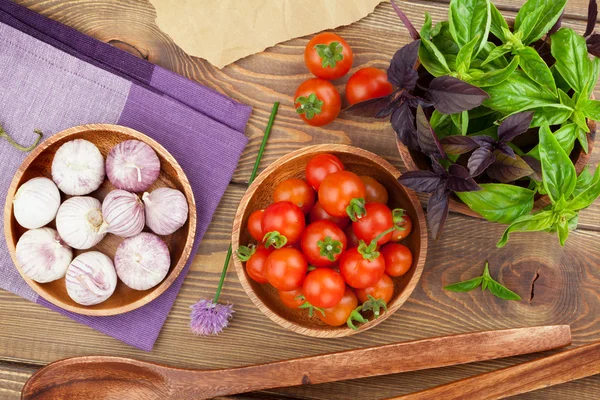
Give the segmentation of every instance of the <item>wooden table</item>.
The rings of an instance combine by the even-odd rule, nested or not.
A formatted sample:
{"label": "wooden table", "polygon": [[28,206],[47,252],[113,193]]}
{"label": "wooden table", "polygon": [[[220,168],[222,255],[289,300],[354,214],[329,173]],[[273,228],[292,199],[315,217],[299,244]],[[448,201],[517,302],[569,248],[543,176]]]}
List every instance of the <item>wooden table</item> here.
{"label": "wooden table", "polygon": [[[32,9],[104,41],[177,72],[254,107],[247,131],[250,142],[208,231],[173,309],[152,352],[140,351],[53,312],[0,290],[0,399],[17,399],[24,381],[38,368],[54,360],[83,355],[106,355],[125,356],[188,368],[214,368],[231,367],[354,348],[462,332],[548,324],[568,324],[572,325],[574,346],[600,340],[600,202],[582,213],[579,228],[569,239],[565,248],[560,247],[556,238],[546,234],[515,234],[505,249],[496,249],[495,244],[505,227],[454,214],[448,218],[442,239],[436,243],[431,240],[425,270],[419,285],[407,303],[391,318],[368,332],[345,339],[314,339],[287,332],[261,314],[244,294],[232,267],[227,276],[221,301],[234,303],[236,312],[230,327],[217,337],[202,338],[191,335],[188,328],[189,306],[200,298],[213,297],[229,241],[232,219],[247,182],[272,103],[282,102],[262,166],[295,149],[318,143],[351,143],[379,154],[403,170],[396,147],[394,133],[388,122],[362,119],[345,115],[326,128],[310,128],[295,115],[291,97],[299,83],[309,77],[301,55],[309,37],[292,40],[218,70],[203,60],[187,56],[156,26],[154,10],[145,0],[17,0]],[[375,399],[411,392],[527,360],[537,356],[524,356],[463,366],[354,381],[284,389],[240,396],[236,398]],[[393,53],[410,39],[388,2],[378,6],[373,14],[350,26],[336,29],[353,47],[355,54],[353,71],[366,65],[385,69]],[[489,260],[492,274],[523,297],[521,302],[503,301],[480,291],[463,294],[444,292],[441,286],[480,274],[485,260]],[[600,380],[599,376],[519,396],[523,399],[598,399]],[[446,17],[447,5],[442,2],[412,0],[398,2],[419,28],[426,10],[436,22]],[[582,32],[585,28],[587,0],[569,0],[564,24]],[[494,0],[504,14],[510,17],[524,0]],[[335,83],[343,91],[345,78]],[[600,152],[596,151],[592,161],[598,162]]]}

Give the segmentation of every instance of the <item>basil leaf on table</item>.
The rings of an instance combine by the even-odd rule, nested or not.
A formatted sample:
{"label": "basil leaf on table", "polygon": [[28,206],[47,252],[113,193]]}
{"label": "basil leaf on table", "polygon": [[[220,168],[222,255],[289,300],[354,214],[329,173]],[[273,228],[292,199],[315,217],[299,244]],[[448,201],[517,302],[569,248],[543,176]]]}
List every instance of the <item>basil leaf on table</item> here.
{"label": "basil leaf on table", "polygon": [[474,39],[479,33],[480,37],[475,46],[474,54],[478,54],[487,41],[490,29],[491,21],[491,5],[489,0],[451,0],[449,8],[449,12],[448,19],[450,32],[456,43],[462,48]]}
{"label": "basil leaf on table", "polygon": [[524,47],[518,51],[517,56],[519,59],[519,64],[525,73],[533,80],[541,86],[548,90],[553,94],[557,94],[557,89],[551,70],[535,49],[531,47]]}
{"label": "basil leaf on table", "polygon": [[577,181],[577,177],[574,165],[560,145],[550,130],[549,125],[545,124],[540,127],[539,134],[540,143],[539,148],[540,160],[542,165],[543,183],[545,189],[552,202],[557,202],[561,196],[568,198],[573,192]]}
{"label": "basil leaf on table", "polygon": [[491,19],[490,32],[504,43],[506,40],[503,30],[503,28],[508,30],[509,27],[506,21],[500,12],[492,2],[491,7]]}
{"label": "basil leaf on table", "polygon": [[531,215],[524,215],[514,220],[511,224],[505,231],[496,246],[500,248],[505,246],[509,239],[510,234],[514,232],[543,231],[551,227],[553,223],[553,212],[549,210],[547,211],[543,211],[539,213]]}
{"label": "basil leaf on table", "polygon": [[552,27],[559,19],[565,7],[567,0],[528,0],[520,9],[516,17],[514,27],[515,31],[519,31],[526,17],[535,12],[538,8],[543,7],[542,11],[535,26],[532,28],[527,36],[522,38],[522,43],[528,45],[542,38]]}
{"label": "basil leaf on table", "polygon": [[444,287],[445,290],[456,292],[465,292],[472,291],[481,285],[482,291],[487,289],[496,297],[506,300],[521,300],[521,297],[496,281],[492,278],[489,272],[489,263],[486,261],[483,274],[481,276],[465,281],[449,285]]}
{"label": "basil leaf on table", "polygon": [[488,283],[487,289],[493,294],[497,297],[506,300],[514,300],[518,301],[522,298],[517,294],[510,290],[504,286],[493,280],[489,280]]}
{"label": "basil leaf on table", "polygon": [[456,195],[470,208],[481,215],[489,221],[505,224],[509,224],[519,217],[528,213],[533,209],[535,191],[515,185],[501,184],[480,184],[483,190],[471,192],[461,192]]}
{"label": "basil leaf on table", "polygon": [[444,291],[445,290],[456,292],[467,292],[471,291],[475,289],[481,285],[483,281],[483,276],[478,277],[470,280],[464,281],[449,285],[444,287]]}
{"label": "basil leaf on table", "polygon": [[592,70],[591,62],[588,57],[587,45],[585,39],[577,34],[571,28],[562,28],[551,37],[551,51],[553,56],[556,60],[554,67],[574,90],[579,93],[584,92]]}
{"label": "basil leaf on table", "polygon": [[471,79],[468,80],[468,83],[481,88],[493,86],[497,85],[503,82],[509,78],[514,72],[517,68],[519,64],[519,59],[515,57],[510,64],[502,69],[494,70],[488,72],[482,73],[478,71],[470,71]]}

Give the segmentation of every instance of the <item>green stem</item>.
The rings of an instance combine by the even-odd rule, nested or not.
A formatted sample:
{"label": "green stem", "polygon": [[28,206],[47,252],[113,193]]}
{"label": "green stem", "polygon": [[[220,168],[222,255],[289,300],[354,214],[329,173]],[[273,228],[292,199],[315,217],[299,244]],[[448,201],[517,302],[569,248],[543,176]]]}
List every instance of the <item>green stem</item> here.
{"label": "green stem", "polygon": [[[259,149],[255,163],[249,179],[249,185],[253,182],[256,177],[265,148],[279,107],[279,102],[275,102],[272,108],[270,117],[267,125],[265,131],[260,148]],[[218,302],[219,298],[225,278],[232,253],[232,247],[231,243],[230,243],[225,261],[216,293],[213,300],[214,304]]]}
{"label": "green stem", "polygon": [[38,144],[43,136],[43,134],[40,130],[36,129],[34,131],[38,136],[34,143],[27,147],[23,146],[19,144],[4,130],[2,126],[0,126],[0,138],[5,138],[9,143],[13,147],[23,152],[29,152],[35,148]]}

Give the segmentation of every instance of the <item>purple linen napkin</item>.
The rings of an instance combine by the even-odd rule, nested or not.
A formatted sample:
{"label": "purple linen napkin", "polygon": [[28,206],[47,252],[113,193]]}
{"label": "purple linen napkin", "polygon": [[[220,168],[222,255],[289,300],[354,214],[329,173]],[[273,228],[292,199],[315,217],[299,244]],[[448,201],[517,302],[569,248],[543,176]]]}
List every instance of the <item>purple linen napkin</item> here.
{"label": "purple linen napkin", "polygon": [[[0,0],[0,123],[19,143],[28,144],[34,139],[33,128],[41,129],[46,137],[72,126],[90,123],[116,123],[141,131],[159,142],[178,160],[188,177],[196,197],[198,221],[196,238],[192,252],[192,259],[237,165],[240,156],[247,142],[244,132],[251,108],[173,73],[85,35],[6,0]],[[58,312],[145,351],[151,350],[178,293],[190,263],[170,288],[156,300],[132,312],[113,317],[89,317],[67,312],[43,300],[23,281],[13,265],[4,240],[0,244],[0,287]],[[0,176],[0,205],[5,203],[7,190],[14,174],[26,155],[14,149],[5,141],[0,141],[0,160],[3,172]]]}

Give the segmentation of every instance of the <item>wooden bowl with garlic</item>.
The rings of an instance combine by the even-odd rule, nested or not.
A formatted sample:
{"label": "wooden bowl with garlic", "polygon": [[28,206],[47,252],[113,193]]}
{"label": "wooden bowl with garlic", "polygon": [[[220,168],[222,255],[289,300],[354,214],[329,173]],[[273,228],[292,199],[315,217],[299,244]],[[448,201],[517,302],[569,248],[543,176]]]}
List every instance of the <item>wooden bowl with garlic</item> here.
{"label": "wooden bowl with garlic", "polygon": [[17,269],[29,286],[50,303],[75,313],[94,316],[117,315],[137,309],[158,297],[170,287],[184,268],[190,256],[196,229],[196,209],[194,197],[187,177],[175,158],[156,141],[137,131],[119,125],[95,124],[70,128],[52,136],[40,144],[25,160],[16,173],[9,188],[4,211],[4,229],[7,246]]}

